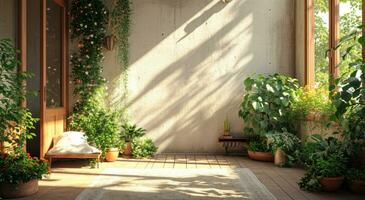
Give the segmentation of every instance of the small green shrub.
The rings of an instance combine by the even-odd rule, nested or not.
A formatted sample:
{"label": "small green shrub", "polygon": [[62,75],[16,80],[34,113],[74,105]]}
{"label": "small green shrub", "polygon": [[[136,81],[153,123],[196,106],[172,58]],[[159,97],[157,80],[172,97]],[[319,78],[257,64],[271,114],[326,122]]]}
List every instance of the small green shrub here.
{"label": "small green shrub", "polygon": [[291,166],[298,162],[299,161],[300,153],[301,142],[299,138],[295,135],[291,133],[287,132],[276,132],[271,134],[267,134],[266,138],[267,136],[268,143],[272,145],[273,152],[274,152],[279,148],[284,152],[288,159],[288,162],[284,165],[287,166]]}
{"label": "small green shrub", "polygon": [[118,114],[114,112],[98,107],[96,107],[90,111],[78,112],[73,114],[69,119],[69,129],[77,131],[81,131],[85,133],[87,137],[89,143],[94,145],[105,153],[107,148],[121,148],[121,140],[119,127],[118,120]]}
{"label": "small green shrub", "polygon": [[345,145],[340,141],[334,137],[330,137],[325,139],[319,135],[314,135],[310,137],[310,140],[304,145],[302,160],[307,171],[306,175],[302,178],[300,182],[298,183],[301,189],[305,190],[314,191],[320,191],[322,186],[318,185],[320,179],[326,177],[335,177],[342,176],[345,174],[348,158],[346,152]]}
{"label": "small green shrub", "polygon": [[151,139],[139,138],[134,138],[132,142],[132,153],[133,157],[137,158],[141,158],[152,157],[156,152],[158,148],[155,145]]}
{"label": "small green shrub", "polygon": [[17,184],[23,182],[28,182],[34,179],[42,179],[43,175],[48,173],[48,165],[46,161],[35,158],[31,158],[29,155],[24,152],[19,152],[15,154],[14,153],[7,155],[4,158],[0,159],[0,183],[4,183]]}
{"label": "small green shrub", "polygon": [[347,180],[351,182],[354,181],[365,181],[365,169],[360,169],[352,168],[348,170],[347,169],[346,178]]}
{"label": "small green shrub", "polygon": [[328,121],[333,114],[334,114],[336,110],[334,105],[329,97],[329,93],[328,89],[324,88],[315,88],[303,87],[298,90],[297,97],[296,101],[293,101],[292,106],[292,113],[296,119],[301,120],[305,120],[310,113],[317,115],[318,120],[322,120],[320,121],[326,120]]}
{"label": "small green shrub", "polygon": [[122,134],[121,134],[124,138],[126,142],[130,142],[137,138],[143,137],[145,135],[146,131],[146,130],[142,128],[138,128],[136,124],[132,125],[128,123],[124,123],[122,126]]}

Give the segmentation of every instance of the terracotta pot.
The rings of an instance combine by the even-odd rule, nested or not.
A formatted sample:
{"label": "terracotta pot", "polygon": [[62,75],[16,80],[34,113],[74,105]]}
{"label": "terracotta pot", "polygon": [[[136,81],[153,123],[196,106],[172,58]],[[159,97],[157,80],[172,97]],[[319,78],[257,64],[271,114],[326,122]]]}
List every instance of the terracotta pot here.
{"label": "terracotta pot", "polygon": [[106,49],[110,51],[114,49],[116,39],[114,35],[108,35],[110,36],[106,36],[104,40],[104,46]]}
{"label": "terracotta pot", "polygon": [[342,177],[332,177],[324,178],[320,179],[320,182],[323,187],[323,190],[328,192],[332,192],[336,191],[340,189],[344,181],[344,176],[340,176]]}
{"label": "terracotta pot", "polygon": [[37,192],[38,190],[38,180],[36,179],[34,179],[26,183],[13,184],[1,183],[0,186],[0,197],[3,198],[7,199],[14,198],[18,198],[28,196],[33,194]]}
{"label": "terracotta pot", "polygon": [[352,182],[348,184],[350,185],[348,185],[351,191],[355,193],[365,194],[365,181],[352,181]]}
{"label": "terracotta pot", "polygon": [[282,167],[283,166],[287,163],[287,157],[285,153],[279,148],[278,148],[275,153],[274,161],[275,165]]}
{"label": "terracotta pot", "polygon": [[248,155],[250,159],[260,161],[269,162],[273,162],[274,160],[274,155],[270,152],[256,152],[248,150]]}
{"label": "terracotta pot", "polygon": [[105,160],[108,162],[112,162],[116,161],[119,155],[119,151],[118,148],[111,148],[106,150]]}
{"label": "terracotta pot", "polygon": [[128,157],[132,156],[132,147],[131,142],[127,142],[124,147],[123,154],[123,155]]}

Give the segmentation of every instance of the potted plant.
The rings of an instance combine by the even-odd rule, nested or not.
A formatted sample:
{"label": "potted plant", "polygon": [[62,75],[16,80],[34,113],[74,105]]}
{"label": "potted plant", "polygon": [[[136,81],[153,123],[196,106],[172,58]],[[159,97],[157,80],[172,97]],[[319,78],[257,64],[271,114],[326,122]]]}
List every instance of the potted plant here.
{"label": "potted plant", "polygon": [[[331,96],[336,108],[335,117],[341,122],[341,126],[344,127],[344,131],[343,136],[347,141],[355,146],[360,147],[356,149],[357,156],[354,160],[362,161],[364,168],[365,166],[365,132],[363,131],[365,127],[365,65],[365,61],[361,51],[354,51],[354,49],[361,48],[365,45],[365,37],[363,34],[364,25],[354,27],[353,31],[342,38],[336,48],[344,48],[343,56],[343,60],[348,62],[346,71],[349,71],[345,75],[337,78],[330,87],[331,91]],[[347,47],[349,41],[357,41],[357,43]],[[352,60],[346,60],[350,57],[357,59]]]}
{"label": "potted plant", "polygon": [[300,139],[295,135],[287,132],[275,132],[267,135],[268,141],[268,143],[272,145],[272,147],[274,154],[274,161],[275,165],[282,167],[285,166],[291,166],[298,162],[301,143]]}
{"label": "potted plant", "polygon": [[105,108],[104,106],[91,106],[90,109],[92,108],[93,112],[88,111],[88,107],[84,107],[85,111],[74,113],[70,116],[69,121],[69,128],[72,130],[82,131],[86,134],[88,142],[96,147],[102,151],[102,158],[104,158],[110,162],[115,161],[118,157],[119,153],[119,149],[121,145],[120,133],[118,121],[119,117],[118,113]]}
{"label": "potted plant", "polygon": [[346,178],[348,186],[352,192],[365,194],[365,169],[360,169],[352,168],[348,170],[346,174]]}
{"label": "potted plant", "polygon": [[20,62],[17,58],[17,52],[14,48],[10,40],[4,39],[0,41],[0,108],[0,141],[7,143],[8,149],[1,149],[0,156],[0,198],[16,198],[30,195],[38,191],[38,181],[44,174],[48,173],[48,165],[46,161],[31,157],[24,152],[23,148],[27,139],[30,139],[35,135],[30,131],[34,129],[34,123],[36,122],[29,110],[21,106],[21,102],[25,99],[26,94],[23,82],[31,76],[27,73],[17,72],[17,67]]}
{"label": "potted plant", "polygon": [[120,133],[118,129],[117,118],[117,114],[113,112],[102,112],[99,119],[103,122],[103,131],[99,138],[100,142],[103,152],[105,152],[105,160],[108,162],[112,162],[116,161],[119,155],[119,150],[122,144],[121,138],[120,137]]}
{"label": "potted plant", "polygon": [[224,134],[222,135],[227,136],[229,137],[230,135],[231,137],[230,132],[230,124],[227,116],[226,119],[224,121]]}
{"label": "potted plant", "polygon": [[[244,120],[245,126],[244,133],[248,136],[250,136],[249,150],[248,154],[250,158],[256,159],[260,159],[261,156],[265,155],[265,161],[273,161],[273,154],[271,153],[271,149],[267,142],[266,134],[267,134],[273,131],[281,132],[284,130],[295,130],[293,124],[289,115],[292,103],[295,99],[296,92],[299,87],[297,80],[289,77],[277,74],[272,75],[260,75],[247,78],[244,82],[245,90],[245,94],[242,101],[239,116]],[[253,158],[256,155],[260,155],[259,157]]]}
{"label": "potted plant", "polygon": [[151,139],[145,138],[135,138],[132,142],[132,156],[135,158],[148,158],[153,156],[156,152],[158,148],[155,145]]}
{"label": "potted plant", "polygon": [[255,137],[257,138],[251,137],[250,140],[248,147],[248,156],[253,160],[261,161],[266,162],[273,162],[274,160],[274,156],[272,152],[272,148],[267,142],[265,137],[259,138],[258,139],[259,136]]}
{"label": "potted plant", "polygon": [[337,139],[333,137],[329,137],[325,139],[317,134],[310,137],[311,141],[307,141],[304,147],[303,152],[303,162],[307,171],[306,175],[303,177],[299,183],[300,188],[304,190],[314,191],[323,190],[329,192],[333,192],[339,190],[342,185],[344,181],[344,176],[346,169],[347,160],[346,151],[344,146],[342,142]]}
{"label": "potted plant", "polygon": [[122,126],[122,134],[121,134],[125,141],[125,146],[123,151],[123,155],[128,156],[132,156],[132,142],[135,140],[133,139],[139,138],[145,135],[146,131],[146,130],[142,128],[138,128],[136,124],[132,125],[128,123],[124,123]]}
{"label": "potted plant", "polygon": [[120,134],[115,134],[118,132],[113,132],[112,134],[108,135],[106,140],[104,141],[105,143],[105,160],[108,162],[113,162],[117,160],[119,156],[120,150],[124,148],[124,141],[120,139]]}

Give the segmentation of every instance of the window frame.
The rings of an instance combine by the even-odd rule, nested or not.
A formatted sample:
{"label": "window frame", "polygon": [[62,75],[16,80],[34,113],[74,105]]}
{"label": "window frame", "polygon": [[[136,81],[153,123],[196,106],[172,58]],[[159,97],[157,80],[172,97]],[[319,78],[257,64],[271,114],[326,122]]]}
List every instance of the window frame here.
{"label": "window frame", "polygon": [[[314,30],[315,30],[314,0],[304,0],[305,6],[304,5],[305,20],[305,55],[304,84],[310,86],[314,86],[315,82],[315,43],[314,38],[315,34]],[[329,60],[328,73],[329,71],[330,79],[332,80],[338,76],[338,68],[336,67],[340,61],[340,49],[336,48],[339,42],[340,38],[340,9],[339,11],[340,4],[340,0],[328,0],[329,6],[329,46],[329,50],[328,54]],[[365,24],[365,0],[362,0],[362,23]],[[363,46],[362,50],[363,58],[365,58],[365,47]],[[363,31],[363,35],[365,35],[365,28]]]}

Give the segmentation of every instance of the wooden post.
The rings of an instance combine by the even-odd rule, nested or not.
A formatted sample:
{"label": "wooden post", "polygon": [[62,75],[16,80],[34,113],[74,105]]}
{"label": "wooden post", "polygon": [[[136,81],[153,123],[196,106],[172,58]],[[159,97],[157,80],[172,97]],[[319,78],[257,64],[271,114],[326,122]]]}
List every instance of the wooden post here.
{"label": "wooden post", "polygon": [[339,0],[329,0],[329,9],[330,13],[329,22],[329,47],[330,51],[329,56],[329,67],[330,77],[331,75],[333,79],[337,77],[338,77],[338,72],[337,65],[339,64],[340,60],[339,61],[340,55],[340,50],[336,48],[339,42],[340,31],[339,14],[339,4],[340,4]]}
{"label": "wooden post", "polygon": [[305,7],[304,5],[305,11],[304,10],[305,16],[305,24],[304,28],[305,34],[305,71],[304,69],[305,75],[305,85],[312,86],[314,85],[315,81],[315,46],[314,33],[315,35],[314,27],[315,29],[314,22],[314,0],[306,0],[304,1]]}

